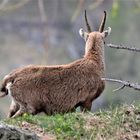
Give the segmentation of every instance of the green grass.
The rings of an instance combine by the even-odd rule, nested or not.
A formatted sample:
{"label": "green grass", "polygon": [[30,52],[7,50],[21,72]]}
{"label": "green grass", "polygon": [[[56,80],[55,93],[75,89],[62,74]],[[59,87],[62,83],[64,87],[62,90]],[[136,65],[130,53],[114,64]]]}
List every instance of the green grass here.
{"label": "green grass", "polygon": [[19,117],[15,119],[9,119],[5,120],[6,123],[19,126],[19,127],[23,127],[23,122],[25,125],[25,122],[31,125],[31,130],[33,126],[38,126],[36,127],[42,128],[42,130],[48,134],[50,134],[59,140],[112,140],[118,140],[118,139],[122,140],[126,139],[129,140],[136,139],[140,139],[140,105],[122,105],[124,106],[112,108],[109,110],[100,111],[95,113],[77,113],[79,112],[74,113],[70,113],[62,115],[58,114],[53,116],[39,115],[34,116],[25,114],[21,117]]}

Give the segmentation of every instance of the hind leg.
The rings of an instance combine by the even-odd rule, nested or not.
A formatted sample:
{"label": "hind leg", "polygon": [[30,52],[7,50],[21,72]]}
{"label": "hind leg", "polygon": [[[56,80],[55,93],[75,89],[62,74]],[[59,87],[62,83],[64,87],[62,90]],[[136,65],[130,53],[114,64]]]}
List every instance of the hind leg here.
{"label": "hind leg", "polygon": [[88,99],[86,100],[85,101],[81,103],[80,108],[80,110],[83,112],[92,110],[91,109],[92,105],[92,101]]}
{"label": "hind leg", "polygon": [[19,107],[18,103],[17,103],[13,100],[12,99],[12,103],[11,103],[9,112],[7,116],[7,118],[11,118],[19,109]]}
{"label": "hind leg", "polygon": [[27,109],[22,105],[21,104],[19,110],[10,118],[14,118],[22,115],[27,112]]}
{"label": "hind leg", "polygon": [[104,89],[100,88],[95,92],[92,92],[85,101],[81,103],[80,107],[81,111],[90,111],[92,106],[92,102],[98,97],[99,97],[100,93],[101,94],[103,90]]}
{"label": "hind leg", "polygon": [[36,108],[32,105],[27,105],[27,111],[29,114],[36,115],[38,113],[39,113]]}
{"label": "hind leg", "polygon": [[70,110],[71,113],[76,112],[76,108],[75,107]]}

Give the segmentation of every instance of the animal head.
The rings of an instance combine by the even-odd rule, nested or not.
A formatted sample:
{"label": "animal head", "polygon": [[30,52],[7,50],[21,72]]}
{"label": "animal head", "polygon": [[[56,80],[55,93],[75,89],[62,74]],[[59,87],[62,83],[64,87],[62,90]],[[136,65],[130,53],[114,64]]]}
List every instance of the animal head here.
{"label": "animal head", "polygon": [[108,29],[104,31],[105,24],[106,18],[106,11],[104,11],[104,15],[101,22],[99,29],[99,31],[92,31],[87,19],[86,10],[85,11],[85,20],[87,28],[87,31],[89,32],[83,32],[85,31],[81,28],[79,31],[80,36],[85,40],[86,44],[86,52],[90,50],[91,48],[95,46],[96,45],[94,45],[96,41],[98,45],[98,46],[102,46],[104,44],[104,40],[103,39],[108,36],[111,32],[111,28],[109,26]]}
{"label": "animal head", "polygon": [[81,28],[79,31],[80,36],[86,41],[88,41],[88,38],[91,36],[95,36],[93,35],[98,34],[99,37],[99,35],[103,38],[108,37],[106,36],[110,35],[111,31],[111,29],[109,26],[108,29],[104,31],[105,24],[106,20],[106,11],[104,11],[104,15],[102,19],[102,21],[99,28],[99,31],[92,31],[87,19],[86,9],[85,12],[85,20],[88,32],[83,32],[85,31]]}

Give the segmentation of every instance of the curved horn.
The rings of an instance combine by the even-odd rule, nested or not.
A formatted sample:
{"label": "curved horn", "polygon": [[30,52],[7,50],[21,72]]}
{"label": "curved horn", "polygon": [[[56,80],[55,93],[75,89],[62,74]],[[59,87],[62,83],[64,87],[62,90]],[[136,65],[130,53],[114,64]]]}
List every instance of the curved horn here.
{"label": "curved horn", "polygon": [[88,32],[88,33],[92,32],[91,28],[88,22],[87,18],[86,9],[85,11],[85,19],[86,25]]}
{"label": "curved horn", "polygon": [[99,28],[99,32],[103,32],[105,26],[106,18],[106,11],[104,11],[104,15],[101,23]]}

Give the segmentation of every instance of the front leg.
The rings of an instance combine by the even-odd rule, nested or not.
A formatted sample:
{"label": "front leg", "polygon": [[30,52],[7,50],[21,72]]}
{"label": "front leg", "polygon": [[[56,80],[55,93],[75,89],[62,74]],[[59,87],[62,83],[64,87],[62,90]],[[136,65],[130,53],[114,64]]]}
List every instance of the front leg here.
{"label": "front leg", "polygon": [[9,112],[7,116],[7,118],[11,118],[19,109],[19,106],[17,102],[15,102],[12,98],[12,103],[11,103]]}

